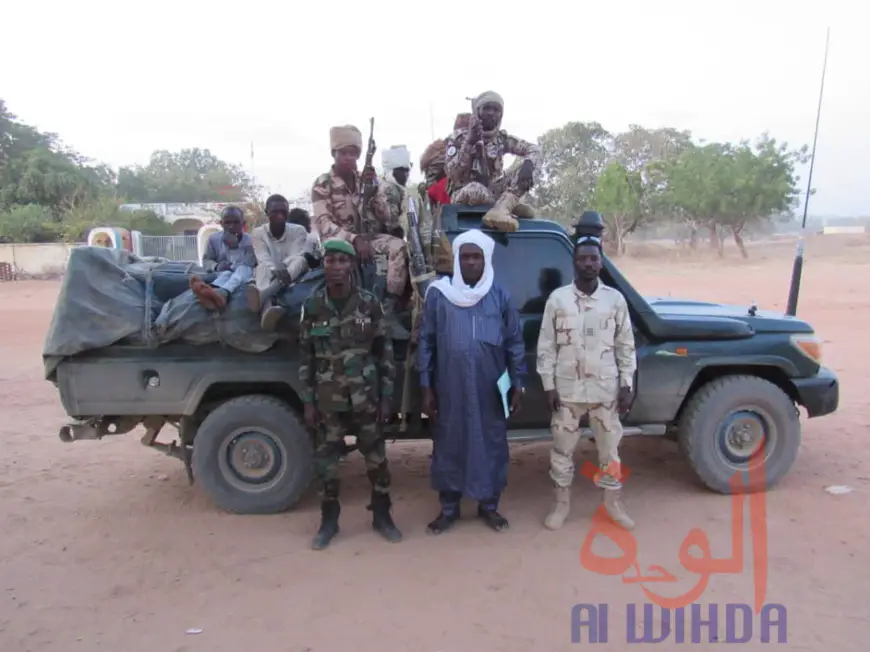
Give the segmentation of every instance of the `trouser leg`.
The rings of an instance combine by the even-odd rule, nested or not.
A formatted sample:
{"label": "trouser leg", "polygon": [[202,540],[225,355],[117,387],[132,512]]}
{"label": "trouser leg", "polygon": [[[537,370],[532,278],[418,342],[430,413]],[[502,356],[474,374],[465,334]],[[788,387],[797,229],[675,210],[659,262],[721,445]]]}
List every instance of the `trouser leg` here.
{"label": "trouser leg", "polygon": [[211,284],[231,294],[241,286],[249,281],[253,275],[253,269],[245,265],[239,265],[236,269],[230,272],[222,272]]}
{"label": "trouser leg", "polygon": [[312,542],[312,548],[319,550],[326,549],[339,530],[338,519],[340,511],[338,474],[341,446],[345,432],[344,415],[330,412],[323,415],[325,421],[316,431],[317,444],[314,455],[315,472],[320,485],[321,507],[321,522],[320,527]]}
{"label": "trouser leg", "polygon": [[462,495],[461,492],[447,491],[439,491],[439,500],[441,508],[441,512],[445,515],[451,517],[458,517],[460,513],[460,507]]}
{"label": "trouser leg", "polygon": [[371,404],[355,415],[357,421],[358,447],[364,458],[368,478],[372,487],[370,509],[373,513],[372,528],[391,543],[401,541],[402,535],[394,523],[390,513],[392,503],[390,495],[391,477],[386,454],[386,446],[381,426],[377,421],[377,407]]}
{"label": "trouser leg", "polygon": [[623,430],[615,403],[594,406],[589,412],[590,424],[597,448],[599,472],[596,476],[595,483],[600,488],[622,489],[621,480],[622,476],[620,468],[621,463],[618,450],[623,434]]}
{"label": "trouser leg", "polygon": [[614,403],[597,406],[590,411],[590,424],[594,432],[598,454],[599,471],[595,477],[595,483],[603,492],[603,504],[608,515],[614,522],[628,530],[633,529],[635,524],[628,514],[620,499],[622,487],[622,474],[618,448],[623,432],[616,404]]}
{"label": "trouser leg", "polygon": [[550,454],[550,476],[554,484],[559,487],[571,487],[575,471],[573,456],[581,435],[579,422],[585,412],[585,406],[581,404],[563,403],[551,418],[551,428],[553,443]]}
{"label": "trouser leg", "polygon": [[491,204],[496,200],[492,192],[480,182],[472,181],[455,191],[451,198],[451,202],[455,204],[474,206]]}
{"label": "trouser leg", "polygon": [[581,434],[579,422],[585,412],[585,405],[563,403],[551,420],[551,429],[553,436],[553,445],[551,451],[550,475],[554,485],[554,502],[544,521],[545,527],[552,530],[560,529],[570,512],[570,493],[575,471],[573,456]]}

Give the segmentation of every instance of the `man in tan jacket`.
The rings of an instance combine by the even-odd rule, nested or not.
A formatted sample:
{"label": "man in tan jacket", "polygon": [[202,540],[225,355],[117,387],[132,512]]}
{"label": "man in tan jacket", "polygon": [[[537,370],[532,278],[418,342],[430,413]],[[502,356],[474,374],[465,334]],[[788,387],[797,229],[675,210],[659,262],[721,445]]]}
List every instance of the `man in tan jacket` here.
{"label": "man in tan jacket", "polygon": [[622,488],[618,448],[623,432],[620,417],[631,407],[633,378],[636,367],[635,343],[627,304],[621,293],[598,281],[603,260],[600,239],[592,236],[578,238],[574,252],[575,282],[554,291],[546,301],[538,343],[537,369],[552,412],[551,428],[553,437],[549,474],[555,485],[555,504],[545,520],[545,527],[556,530],[562,526],[570,510],[570,490],[575,472],[573,456],[581,434],[579,419],[588,414],[598,453],[599,470],[594,483],[604,491],[604,506],[612,520],[626,529],[632,529],[635,525],[618,499]]}

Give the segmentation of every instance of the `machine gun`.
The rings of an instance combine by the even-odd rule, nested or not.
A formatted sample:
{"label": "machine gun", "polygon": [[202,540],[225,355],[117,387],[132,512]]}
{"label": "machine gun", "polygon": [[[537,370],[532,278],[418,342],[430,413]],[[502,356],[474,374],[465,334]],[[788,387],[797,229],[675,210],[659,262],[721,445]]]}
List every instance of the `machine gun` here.
{"label": "machine gun", "polygon": [[433,267],[427,262],[420,234],[420,224],[414,198],[408,197],[408,232],[409,265],[411,273],[411,279],[415,286],[420,297],[424,297],[429,286],[436,276]]}
{"label": "machine gun", "polygon": [[[375,191],[375,184],[370,181],[363,184],[362,191],[363,201],[360,207],[360,223],[358,226],[358,233],[362,234],[371,235],[377,233],[377,224],[370,207],[371,201]],[[363,171],[371,167],[376,149],[376,145],[373,138],[374,120],[374,116],[370,120],[370,128],[366,156]]]}

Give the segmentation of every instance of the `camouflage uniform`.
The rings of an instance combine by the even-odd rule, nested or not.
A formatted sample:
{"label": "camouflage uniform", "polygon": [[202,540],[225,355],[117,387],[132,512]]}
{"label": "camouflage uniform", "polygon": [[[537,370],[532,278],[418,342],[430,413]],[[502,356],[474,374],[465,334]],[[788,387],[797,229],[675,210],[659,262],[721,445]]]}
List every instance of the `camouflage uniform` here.
{"label": "camouflage uniform", "polygon": [[408,208],[406,189],[394,180],[387,178],[381,178],[381,185],[383,188],[384,198],[388,208],[388,217],[384,223],[388,234],[394,235],[399,238],[403,238],[406,233],[407,235],[408,223],[407,206]]}
{"label": "camouflage uniform", "polygon": [[556,505],[546,521],[547,527],[555,529],[561,526],[568,514],[570,490],[574,475],[573,455],[580,438],[579,420],[588,413],[597,448],[600,471],[596,478],[596,485],[604,490],[605,504],[613,519],[629,528],[633,525],[618,500],[621,488],[618,447],[623,433],[616,398],[621,387],[631,388],[636,367],[635,346],[631,322],[626,302],[621,293],[599,282],[592,295],[586,296],[573,284],[556,289],[546,301],[538,343],[537,369],[545,391],[556,390],[562,407],[552,416],[551,427],[554,442],[551,452],[550,475],[556,489]]}
{"label": "camouflage uniform", "polygon": [[[524,160],[532,161],[535,172],[540,170],[542,157],[539,146],[509,134],[497,126],[493,131],[482,134],[488,169],[488,187],[474,178],[483,174],[477,144],[468,139],[469,128],[458,128],[447,138],[446,169],[448,180],[448,190],[452,203],[470,205],[496,204],[484,217],[484,225],[498,230],[515,231],[519,226],[512,215],[524,218],[533,217],[531,207],[520,203],[521,195],[517,184],[519,171]],[[475,99],[475,109],[493,101],[503,106],[502,97],[488,91]],[[503,158],[507,153],[521,158],[506,171]]]}
{"label": "camouflage uniform", "polygon": [[[342,178],[332,170],[317,177],[312,187],[313,223],[322,241],[333,238],[341,239],[351,243],[356,235],[360,219],[361,197],[359,190],[361,186],[361,175],[355,171],[353,188],[349,188]],[[377,233],[371,240],[372,248],[375,254],[386,256],[387,260],[386,280],[387,292],[397,297],[403,295],[407,284],[408,276],[406,244],[403,240],[385,233]],[[369,205],[377,220],[384,226],[388,225],[392,219],[385,192],[384,184],[380,183]]]}
{"label": "camouflage uniform", "polygon": [[391,399],[396,375],[391,338],[386,337],[384,315],[380,304],[374,295],[360,288],[355,289],[339,313],[328,297],[326,286],[314,292],[304,303],[300,326],[302,402],[314,403],[325,422],[318,430],[315,457],[316,472],[321,485],[321,497],[325,500],[337,500],[339,491],[338,470],[344,436],[356,435],[374,493],[388,495],[391,481],[381,427],[376,418],[381,398]]}

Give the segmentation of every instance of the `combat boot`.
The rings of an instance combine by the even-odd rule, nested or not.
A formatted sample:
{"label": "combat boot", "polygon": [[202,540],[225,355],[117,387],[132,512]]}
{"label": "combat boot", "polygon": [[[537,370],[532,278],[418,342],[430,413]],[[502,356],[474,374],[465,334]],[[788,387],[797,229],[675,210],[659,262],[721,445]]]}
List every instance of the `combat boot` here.
{"label": "combat boot", "polygon": [[312,548],[315,550],[322,550],[327,548],[332,540],[339,532],[338,518],[340,513],[340,503],[336,500],[327,500],[322,502],[321,507],[322,514],[320,527],[312,542]]}
{"label": "combat boot", "polygon": [[551,509],[544,522],[545,527],[551,530],[557,530],[561,528],[570,511],[570,487],[562,487],[556,486],[554,491],[555,493],[555,501]]}
{"label": "combat boot", "polygon": [[527,204],[521,202],[516,205],[513,211],[513,215],[521,219],[531,219],[535,217],[534,211],[532,207]]}
{"label": "combat boot", "polygon": [[511,192],[505,191],[490,210],[482,217],[482,226],[504,232],[513,232],[518,230],[519,224],[512,214],[519,202],[518,196]]}
{"label": "combat boot", "polygon": [[605,488],[603,502],[608,515],[615,523],[627,530],[632,530],[635,526],[634,522],[628,515],[620,499],[621,488]]}
{"label": "combat boot", "polygon": [[368,507],[373,513],[372,528],[387,540],[394,543],[402,540],[402,534],[394,523],[390,514],[391,503],[390,494],[372,492],[371,499],[371,503]]}

